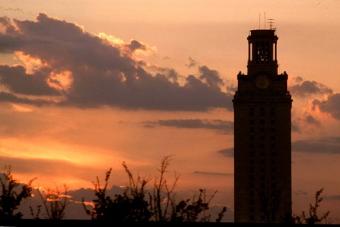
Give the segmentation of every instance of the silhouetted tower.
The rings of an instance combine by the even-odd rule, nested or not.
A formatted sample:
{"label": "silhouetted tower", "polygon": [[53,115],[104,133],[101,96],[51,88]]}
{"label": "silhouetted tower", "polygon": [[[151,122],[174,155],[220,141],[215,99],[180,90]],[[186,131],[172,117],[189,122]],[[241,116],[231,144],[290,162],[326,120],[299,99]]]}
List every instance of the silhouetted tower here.
{"label": "silhouetted tower", "polygon": [[291,215],[291,108],[292,100],[287,88],[287,73],[278,74],[277,51],[277,37],[274,29],[259,29],[250,31],[248,38],[248,72],[246,76],[240,72],[237,77],[238,81],[238,89],[235,94],[233,102],[234,106],[234,129],[235,169],[234,182],[235,222],[285,222]]}

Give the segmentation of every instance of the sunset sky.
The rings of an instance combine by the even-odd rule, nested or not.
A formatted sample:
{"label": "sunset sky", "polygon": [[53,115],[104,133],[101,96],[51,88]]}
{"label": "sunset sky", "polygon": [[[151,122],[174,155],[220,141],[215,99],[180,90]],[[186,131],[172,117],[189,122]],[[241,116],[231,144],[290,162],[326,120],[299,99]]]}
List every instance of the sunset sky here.
{"label": "sunset sky", "polygon": [[293,182],[293,211],[298,212],[306,208],[315,191],[323,186],[325,193],[324,208],[331,210],[331,218],[340,223],[340,18],[340,0],[161,0],[0,0],[0,165],[11,165],[16,176],[24,182],[36,176],[35,186],[52,187],[67,184],[70,188],[91,187],[96,175],[102,176],[108,168],[113,167],[112,185],[125,185],[127,181],[121,164],[124,160],[131,169],[142,176],[150,177],[154,175],[162,157],[172,154],[172,162],[169,174],[170,179],[175,171],[180,174],[179,190],[194,190],[202,187],[219,191],[217,203],[233,207],[233,116],[232,99],[236,86],[236,75],[240,70],[246,73],[247,53],[247,38],[249,30],[259,28],[259,14],[275,19],[277,29],[279,72],[287,71],[289,78],[289,89],[293,97],[292,122]]}

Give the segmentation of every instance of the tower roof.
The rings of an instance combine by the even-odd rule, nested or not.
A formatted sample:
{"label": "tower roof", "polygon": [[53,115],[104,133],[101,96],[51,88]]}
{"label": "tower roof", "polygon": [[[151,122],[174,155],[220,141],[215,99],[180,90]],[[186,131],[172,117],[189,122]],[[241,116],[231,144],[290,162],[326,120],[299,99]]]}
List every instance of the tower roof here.
{"label": "tower roof", "polygon": [[278,38],[275,33],[275,29],[253,29],[255,30],[250,30],[250,35],[248,36],[248,40],[261,39],[265,38],[266,39],[272,39],[277,40]]}

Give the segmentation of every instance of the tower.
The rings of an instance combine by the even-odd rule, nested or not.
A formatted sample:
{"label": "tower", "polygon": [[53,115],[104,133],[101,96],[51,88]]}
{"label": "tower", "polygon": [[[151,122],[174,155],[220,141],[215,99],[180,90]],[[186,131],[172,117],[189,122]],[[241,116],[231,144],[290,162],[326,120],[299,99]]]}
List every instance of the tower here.
{"label": "tower", "polygon": [[248,39],[248,58],[247,75],[241,73],[237,74],[238,88],[233,99],[234,111],[234,188],[235,222],[276,223],[285,221],[291,217],[291,110],[292,100],[287,88],[288,73],[278,74],[277,51],[277,37],[274,29],[251,30]]}

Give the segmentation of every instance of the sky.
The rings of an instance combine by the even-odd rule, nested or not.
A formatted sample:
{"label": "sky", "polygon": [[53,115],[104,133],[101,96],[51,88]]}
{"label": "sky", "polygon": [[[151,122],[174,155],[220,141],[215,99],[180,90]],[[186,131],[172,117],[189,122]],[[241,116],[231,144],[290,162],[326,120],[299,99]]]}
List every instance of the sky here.
{"label": "sky", "polygon": [[[173,0],[169,1],[141,0],[72,0],[0,0],[0,165],[11,165],[16,176],[24,182],[36,176],[35,186],[54,187],[66,184],[72,189],[92,187],[92,182],[96,176],[103,176],[108,168],[113,167],[112,185],[125,185],[127,181],[121,164],[124,160],[136,174],[147,177],[156,175],[158,165],[163,157],[171,154],[172,160],[169,178],[176,172],[180,175],[179,190],[194,190],[203,187],[211,191],[218,190],[216,202],[233,208],[233,115],[232,100],[236,84],[236,76],[239,71],[246,72],[247,52],[247,37],[251,29],[264,28],[264,16],[275,19],[276,32],[279,38],[278,45],[279,72],[287,71],[289,78],[289,89],[293,97],[292,124],[293,211],[297,213],[306,208],[319,188],[325,188],[324,208],[331,210],[331,218],[336,222],[340,222],[340,175],[340,143],[340,1],[336,0],[229,0]],[[259,26],[259,13],[262,21]]]}

